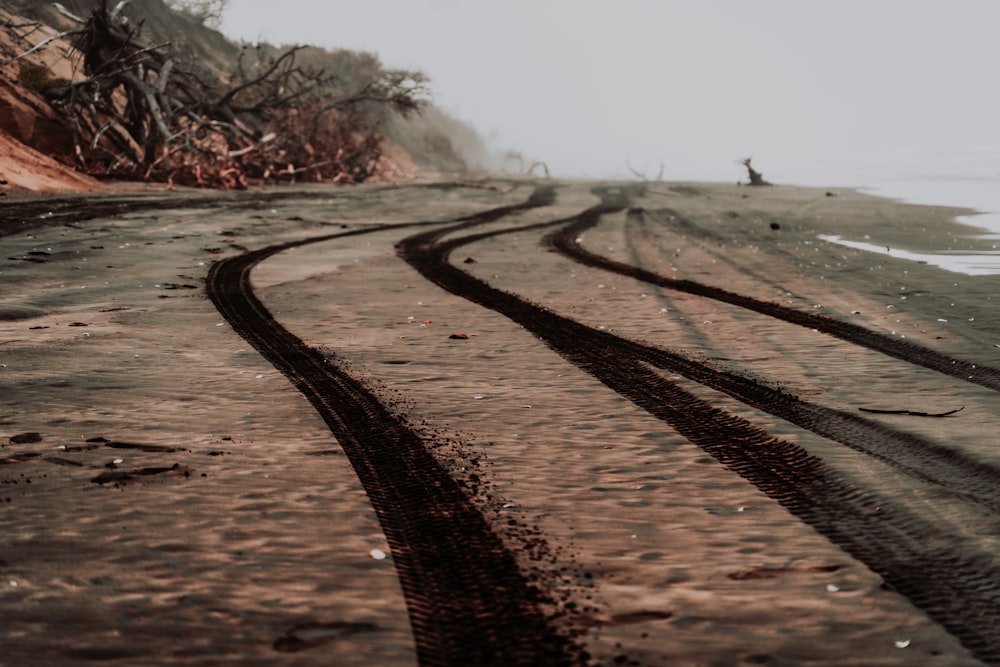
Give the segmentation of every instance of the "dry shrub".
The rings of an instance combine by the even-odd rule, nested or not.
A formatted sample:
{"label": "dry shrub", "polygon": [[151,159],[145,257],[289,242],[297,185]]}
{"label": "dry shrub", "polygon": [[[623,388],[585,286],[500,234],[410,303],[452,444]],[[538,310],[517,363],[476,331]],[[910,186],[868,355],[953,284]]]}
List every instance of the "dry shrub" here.
{"label": "dry shrub", "polygon": [[327,57],[342,70],[336,77],[317,67],[297,64],[301,47],[243,49],[227,82],[206,78],[184,62],[169,42],[149,46],[140,41],[140,27],[129,23],[105,2],[80,21],[75,42],[86,78],[46,89],[50,103],[65,114],[73,133],[77,166],[92,175],[136,179],[211,188],[246,188],[249,182],[304,179],[340,183],[359,183],[390,170],[382,155],[382,136],[378,124],[391,112],[405,115],[420,109],[426,79],[421,74],[381,68],[376,58],[310,51],[311,59]]}

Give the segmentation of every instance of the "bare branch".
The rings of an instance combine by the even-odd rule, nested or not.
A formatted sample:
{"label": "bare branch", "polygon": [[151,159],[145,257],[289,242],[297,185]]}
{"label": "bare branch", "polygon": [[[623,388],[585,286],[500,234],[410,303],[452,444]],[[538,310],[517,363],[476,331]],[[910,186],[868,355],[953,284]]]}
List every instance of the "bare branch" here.
{"label": "bare branch", "polygon": [[84,19],[72,13],[68,10],[59,2],[54,2],[53,5],[57,12],[77,23],[82,24],[87,23]]}
{"label": "bare branch", "polygon": [[627,167],[632,174],[637,178],[643,180],[648,180],[646,174],[637,170],[633,168],[627,157],[625,161]]}
{"label": "bare branch", "polygon": [[536,167],[540,167],[543,171],[545,178],[550,178],[550,173],[547,164],[544,162],[539,161],[534,163],[528,168],[526,172],[528,175],[532,175]]}
{"label": "bare branch", "polygon": [[120,0],[113,10],[109,13],[110,19],[117,19],[121,12],[130,1],[131,0]]}
{"label": "bare branch", "polygon": [[342,72],[345,61],[356,72],[343,81],[319,68],[300,65],[299,56],[307,47],[292,47],[270,57],[271,47],[257,47],[256,58],[245,48],[228,83],[204,81],[182,62],[170,42],[147,46],[140,43],[140,26],[129,27],[122,12],[128,0],[120,0],[112,10],[104,0],[77,28],[60,36],[74,35],[86,78],[53,88],[48,97],[51,104],[66,114],[79,166],[93,173],[209,187],[246,187],[249,179],[261,180],[306,178],[344,183],[360,182],[387,168],[382,156],[382,138],[377,121],[391,110],[404,115],[420,109],[426,81],[422,74],[384,69],[372,56],[354,57],[312,49],[312,58],[326,53],[330,62]]}
{"label": "bare branch", "polygon": [[11,59],[2,64],[7,65],[16,62],[44,49],[51,43],[70,36],[78,35],[83,33],[83,29],[75,29],[62,32],[49,37],[26,51]]}

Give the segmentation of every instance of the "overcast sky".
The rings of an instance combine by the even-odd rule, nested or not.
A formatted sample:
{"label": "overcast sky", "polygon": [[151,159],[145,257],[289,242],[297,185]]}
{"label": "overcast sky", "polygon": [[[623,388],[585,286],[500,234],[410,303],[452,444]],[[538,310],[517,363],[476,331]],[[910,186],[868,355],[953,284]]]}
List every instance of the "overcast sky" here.
{"label": "overcast sky", "polygon": [[388,66],[419,69],[431,77],[435,101],[448,112],[472,124],[499,149],[514,149],[546,162],[557,177],[628,177],[627,163],[655,178],[662,162],[668,179],[733,181],[745,175],[733,160],[750,155],[766,177],[781,181],[860,185],[880,170],[1000,178],[1000,84],[1000,0],[619,0],[613,3],[588,0],[230,0],[222,28],[230,37],[372,51]]}

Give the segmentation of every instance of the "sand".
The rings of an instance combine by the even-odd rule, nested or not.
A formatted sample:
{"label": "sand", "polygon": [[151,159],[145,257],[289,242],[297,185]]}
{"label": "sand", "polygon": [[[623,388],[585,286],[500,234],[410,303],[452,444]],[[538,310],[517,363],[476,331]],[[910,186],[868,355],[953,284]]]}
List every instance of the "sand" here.
{"label": "sand", "polygon": [[[404,590],[397,572],[409,563],[408,545],[390,544],[349,456],[304,394],[239,334],[205,294],[211,264],[280,243],[304,242],[262,259],[249,273],[253,291],[279,324],[365,386],[422,438],[542,592],[541,609],[568,641],[567,660],[600,665],[972,665],[999,661],[996,615],[997,506],[990,490],[999,472],[997,394],[985,369],[1000,367],[1000,277],[959,274],[893,256],[893,248],[922,252],[957,244],[988,251],[991,241],[952,221],[965,210],[913,206],[848,190],[672,183],[622,184],[554,183],[553,201],[518,209],[543,182],[499,181],[477,188],[445,183],[240,193],[148,192],[64,200],[20,199],[0,210],[0,370],[4,386],[0,408],[0,664],[286,665],[414,665],[421,646],[455,656],[412,630],[406,602],[434,592]],[[612,205],[576,242],[584,252],[652,273],[846,323],[975,366],[973,382],[778,317],[585,263],[543,241],[557,226],[530,226],[576,217],[603,198]],[[395,247],[405,238],[506,205],[515,209],[442,236],[442,242],[481,232],[499,232],[453,248],[449,263],[480,282],[429,281],[430,262],[419,247],[403,258]],[[766,482],[762,461],[724,458],[767,449],[757,433],[819,460]],[[878,255],[819,240],[823,233],[889,247]],[[936,413],[963,408],[949,417],[861,412],[860,408]],[[567,317],[585,328],[557,331],[552,316]],[[71,212],[104,205],[97,218]],[[521,297],[506,313],[502,293]],[[677,368],[688,359],[701,381]],[[849,428],[844,413],[867,420]],[[688,396],[674,413],[670,396]]]}

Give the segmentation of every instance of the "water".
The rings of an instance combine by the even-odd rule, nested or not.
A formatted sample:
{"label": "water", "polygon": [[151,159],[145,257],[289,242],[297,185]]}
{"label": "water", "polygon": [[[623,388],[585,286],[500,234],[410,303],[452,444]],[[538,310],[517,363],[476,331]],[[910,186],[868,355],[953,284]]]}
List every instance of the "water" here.
{"label": "water", "polygon": [[[899,199],[918,204],[946,205],[971,208],[981,212],[976,215],[957,217],[956,221],[969,226],[968,236],[999,241],[992,247],[1000,247],[1000,179],[948,177],[888,181],[870,189],[873,194]],[[958,252],[943,248],[934,253],[916,252],[905,248],[895,249],[894,255],[928,263],[952,271],[973,275],[985,275],[1000,274],[1000,251]]]}
{"label": "water", "polygon": [[849,240],[833,235],[818,235],[820,239],[844,245],[853,248],[937,266],[944,269],[969,275],[990,275],[1000,273],[1000,250],[991,252],[972,253],[949,251],[943,251],[932,253],[921,253],[897,248],[889,249],[885,247],[863,242]]}
{"label": "water", "polygon": [[[979,214],[957,217],[956,221],[969,227],[967,236],[995,241],[997,251],[958,252],[945,248],[929,252],[924,248],[892,248],[891,255],[928,263],[952,271],[973,275],[1000,274],[1000,163],[1000,146],[951,153],[917,156],[892,156],[874,160],[856,169],[841,167],[821,173],[808,174],[799,183],[820,186],[847,185],[872,194],[917,204],[950,206],[974,209]],[[885,247],[837,237],[822,238],[855,248],[886,254]]]}
{"label": "water", "polygon": [[[895,181],[887,180],[865,189],[876,195],[894,198],[917,204],[942,205],[970,208],[981,212],[976,215],[958,217],[957,221],[975,228],[970,233],[1000,238],[1000,177],[996,178],[928,177],[929,178],[899,180]],[[984,229],[984,233],[976,233]]]}

